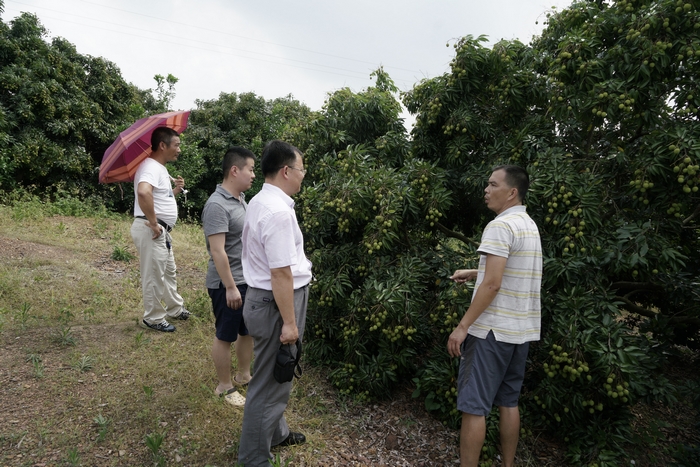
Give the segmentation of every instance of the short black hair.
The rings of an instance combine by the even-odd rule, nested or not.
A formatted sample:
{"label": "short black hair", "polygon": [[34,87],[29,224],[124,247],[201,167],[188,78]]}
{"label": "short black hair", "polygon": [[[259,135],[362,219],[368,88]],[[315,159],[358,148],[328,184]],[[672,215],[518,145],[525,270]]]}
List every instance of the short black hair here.
{"label": "short black hair", "polygon": [[261,169],[264,177],[273,176],[281,167],[293,165],[296,161],[297,153],[302,154],[299,150],[291,144],[278,140],[272,140],[266,144],[262,152],[261,159]]}
{"label": "short black hair", "polygon": [[242,169],[247,163],[248,158],[255,161],[255,156],[251,150],[238,146],[232,146],[225,154],[222,162],[223,176],[226,180],[231,169],[234,165],[240,169]]}
{"label": "short black hair", "polygon": [[154,153],[158,150],[160,142],[164,142],[169,147],[173,138],[180,135],[177,132],[171,128],[162,126],[154,129],[151,136],[151,148]]}
{"label": "short black hair", "polygon": [[520,201],[523,203],[529,188],[529,177],[527,171],[520,166],[512,165],[501,165],[494,168],[491,172],[495,172],[501,170],[505,171],[505,180],[509,187],[517,188]]}

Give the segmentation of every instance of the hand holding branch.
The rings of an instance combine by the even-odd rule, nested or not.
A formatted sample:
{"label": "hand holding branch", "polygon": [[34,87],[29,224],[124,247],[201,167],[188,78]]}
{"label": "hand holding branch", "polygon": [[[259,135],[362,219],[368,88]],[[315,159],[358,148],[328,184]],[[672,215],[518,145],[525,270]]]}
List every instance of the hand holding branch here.
{"label": "hand holding branch", "polygon": [[452,276],[450,276],[450,279],[457,283],[463,283],[468,281],[475,280],[477,276],[478,270],[474,269],[459,269],[461,270],[456,270]]}

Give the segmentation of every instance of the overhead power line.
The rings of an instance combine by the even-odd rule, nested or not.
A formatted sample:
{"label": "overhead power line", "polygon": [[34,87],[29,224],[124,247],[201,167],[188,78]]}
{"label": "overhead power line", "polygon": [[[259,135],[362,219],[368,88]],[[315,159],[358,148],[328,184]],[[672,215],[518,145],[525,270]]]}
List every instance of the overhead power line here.
{"label": "overhead power line", "polygon": [[[198,43],[204,46],[208,46],[283,60],[321,68],[310,68],[282,62],[228,52],[222,52],[228,55],[267,63],[278,64],[311,71],[317,71],[352,78],[366,78],[368,70],[358,71],[311,62],[283,57],[276,55],[242,49],[185,37],[178,35],[173,35],[158,33],[158,37],[170,37],[178,41],[167,40],[126,32],[122,28],[134,29],[144,31],[140,28],[79,15],[71,14],[71,18],[81,18],[91,22],[85,23],[56,17],[41,15],[45,18],[116,34],[132,36],[153,41],[168,43],[190,48],[218,53],[223,53],[218,50],[193,45],[192,43]],[[86,3],[126,13],[202,30],[210,33],[214,32],[232,37],[241,38],[265,44],[297,50],[353,62],[369,64],[375,67],[381,64],[349,58],[271,42],[197,26],[122,9],[99,4],[99,3],[81,0]],[[62,11],[44,7],[38,7],[25,3],[11,0],[7,2],[58,13],[65,13]],[[113,26],[119,27],[119,30],[109,29],[91,24],[97,22]],[[386,66],[384,67],[398,70],[418,73],[418,71]],[[354,73],[350,75],[344,73]]]}
{"label": "overhead power line", "polygon": [[[238,35],[223,31],[219,31],[186,23],[163,19],[158,17],[109,6],[87,0],[80,0],[84,3],[87,3],[102,7],[124,12],[131,14],[154,19],[201,30],[208,32],[214,32],[228,36],[241,38],[258,42],[265,44],[292,49],[315,54],[334,58],[344,60],[367,64],[374,66],[377,64],[375,63],[341,56],[283,44],[276,43],[246,36]],[[419,71],[390,66],[387,66],[387,68],[415,73],[419,73]]]}

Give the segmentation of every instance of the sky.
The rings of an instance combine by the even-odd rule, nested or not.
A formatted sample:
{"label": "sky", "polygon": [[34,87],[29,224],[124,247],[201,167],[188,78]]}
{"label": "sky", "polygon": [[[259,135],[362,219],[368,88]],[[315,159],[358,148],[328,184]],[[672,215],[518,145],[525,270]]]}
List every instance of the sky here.
{"label": "sky", "polygon": [[8,23],[22,12],[35,13],[49,33],[47,39],[62,37],[75,45],[80,54],[107,58],[118,66],[125,80],[143,89],[156,88],[154,76],[171,74],[179,79],[171,106],[175,110],[196,109],[196,102],[217,99],[221,93],[254,93],[268,100],[291,95],[314,110],[321,109],[329,93],[347,87],[356,92],[373,85],[370,73],[382,65],[401,91],[407,91],[422,79],[435,77],[447,72],[454,53],[453,45],[459,37],[486,35],[490,45],[502,39],[528,42],[542,31],[547,12],[568,8],[570,0],[191,0],[5,0],[4,22]]}

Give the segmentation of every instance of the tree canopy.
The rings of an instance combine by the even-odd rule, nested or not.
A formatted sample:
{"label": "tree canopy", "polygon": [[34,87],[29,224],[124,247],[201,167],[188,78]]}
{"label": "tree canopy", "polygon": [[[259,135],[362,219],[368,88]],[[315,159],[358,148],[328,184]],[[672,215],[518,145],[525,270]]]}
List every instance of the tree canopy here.
{"label": "tree canopy", "polygon": [[95,168],[107,146],[112,142],[120,127],[136,117],[134,109],[139,104],[135,87],[123,81],[117,66],[105,59],[81,55],[66,39],[56,38],[50,44],[45,41],[46,31],[35,15],[24,13],[8,24],[0,23],[0,169],[0,189],[6,190],[21,186],[35,186],[40,189],[59,187],[92,191],[96,178]]}
{"label": "tree canopy", "polygon": [[[174,163],[171,171],[185,178],[190,192],[185,206],[189,217],[198,220],[206,200],[223,178],[221,162],[227,149],[232,146],[244,146],[259,155],[265,143],[272,139],[285,137],[294,127],[309,118],[311,111],[291,96],[269,100],[250,92],[248,93],[221,93],[218,99],[204,101],[196,100],[196,108],[192,110],[187,131],[182,134],[184,156]],[[263,184],[262,177],[258,177],[247,194],[248,199],[254,195]]]}

